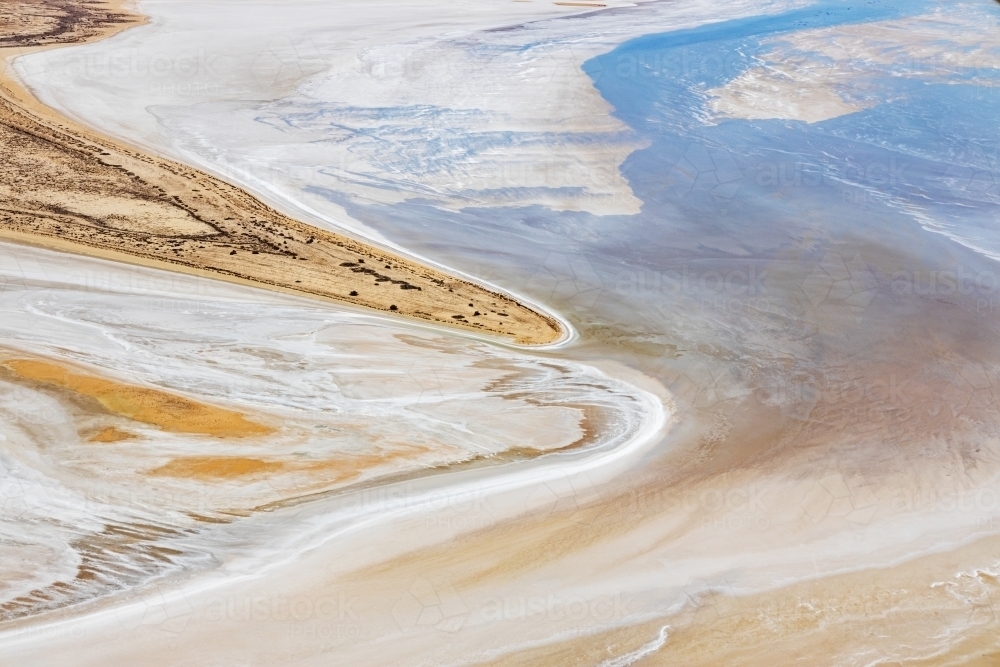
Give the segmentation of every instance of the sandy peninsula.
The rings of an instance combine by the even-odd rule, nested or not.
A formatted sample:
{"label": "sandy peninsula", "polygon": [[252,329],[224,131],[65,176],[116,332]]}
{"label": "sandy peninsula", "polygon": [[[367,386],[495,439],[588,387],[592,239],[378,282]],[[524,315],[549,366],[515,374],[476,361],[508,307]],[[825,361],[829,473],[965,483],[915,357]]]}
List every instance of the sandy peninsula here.
{"label": "sandy peninsula", "polygon": [[198,170],[141,151],[84,128],[40,104],[6,72],[9,59],[35,50],[99,39],[143,22],[143,18],[123,11],[119,1],[16,0],[5,4],[0,52],[5,74],[0,79],[0,154],[6,166],[0,172],[0,238],[151,267],[183,272],[360,306],[409,318],[505,338],[523,344],[547,344],[564,336],[560,323],[503,294],[420,264],[374,246],[294,220],[273,209],[245,191]]}

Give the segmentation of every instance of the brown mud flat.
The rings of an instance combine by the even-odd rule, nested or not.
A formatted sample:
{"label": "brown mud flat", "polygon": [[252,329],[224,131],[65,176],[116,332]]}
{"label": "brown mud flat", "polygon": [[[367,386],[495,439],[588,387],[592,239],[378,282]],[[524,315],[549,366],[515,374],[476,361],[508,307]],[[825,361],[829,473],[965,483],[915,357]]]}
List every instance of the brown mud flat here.
{"label": "brown mud flat", "polygon": [[[547,344],[564,335],[558,322],[502,294],[339,234],[313,227],[282,214],[243,190],[193,168],[131,148],[79,126],[40,105],[13,82],[0,80],[0,231],[1,239],[245,284],[355,305],[422,321],[510,339],[521,344]],[[58,0],[5,0],[0,60],[36,49],[94,39],[141,22],[104,2],[71,3]]]}

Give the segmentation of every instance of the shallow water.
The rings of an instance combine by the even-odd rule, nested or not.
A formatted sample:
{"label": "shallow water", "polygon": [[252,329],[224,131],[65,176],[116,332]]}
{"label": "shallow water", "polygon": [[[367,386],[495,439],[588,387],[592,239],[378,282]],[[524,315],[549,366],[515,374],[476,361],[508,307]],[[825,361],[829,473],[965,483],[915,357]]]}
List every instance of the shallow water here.
{"label": "shallow water", "polygon": [[[212,507],[251,509],[262,495],[313,528],[294,540],[270,514],[255,514],[199,542],[207,558],[240,560],[228,585],[225,568],[182,591],[190,624],[179,632],[137,620],[126,633],[103,630],[98,615],[84,626],[125,652],[192,646],[218,661],[234,655],[309,664],[333,653],[357,663],[636,664],[778,664],[822,651],[836,664],[874,664],[901,654],[878,639],[842,641],[834,627],[876,627],[882,636],[905,638],[911,659],[987,647],[996,621],[982,610],[997,593],[989,539],[998,532],[998,328],[996,99],[999,9],[988,3],[888,2],[751,4],[659,3],[481,31],[450,17],[450,34],[371,32],[353,46],[333,14],[321,14],[304,34],[303,3],[284,16],[266,48],[245,46],[268,28],[268,5],[244,13],[236,31],[211,42],[214,22],[232,8],[206,5],[196,22],[185,3],[144,3],[155,24],[100,44],[32,56],[18,65],[43,98],[104,129],[223,173],[321,224],[343,226],[537,300],[565,316],[579,334],[570,345],[542,352],[515,351],[257,292],[214,286],[211,298],[174,289],[159,307],[127,285],[112,297],[31,285],[8,306],[13,329],[32,331],[32,350],[113,369],[116,375],[209,397],[279,423],[296,456],[317,457],[395,444],[406,456],[371,471],[372,477],[519,447],[558,448],[579,438],[579,402],[602,407],[593,450],[461,471],[436,486],[381,492],[344,514],[330,479],[213,487]],[[267,614],[251,623],[226,601],[300,595],[314,602],[317,590],[359,600],[349,615],[312,628]],[[149,64],[158,53],[201,54],[218,72],[108,75],[97,66],[115,52]],[[636,435],[659,427],[648,393],[658,381],[674,419],[669,432],[644,441]],[[281,501],[319,490],[289,510]],[[241,536],[239,525],[254,526],[259,542]],[[881,578],[894,582],[887,598],[876,591]],[[469,484],[487,504],[465,501]],[[314,435],[320,426],[339,430],[336,438]],[[193,443],[168,443],[190,455]],[[729,642],[744,653],[719,654]]]}

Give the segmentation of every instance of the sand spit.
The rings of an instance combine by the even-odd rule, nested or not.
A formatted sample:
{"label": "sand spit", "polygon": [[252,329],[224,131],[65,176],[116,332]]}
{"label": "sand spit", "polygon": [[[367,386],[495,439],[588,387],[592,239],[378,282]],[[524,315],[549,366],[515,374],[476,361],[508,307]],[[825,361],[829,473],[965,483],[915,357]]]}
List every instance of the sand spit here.
{"label": "sand spit", "polygon": [[0,36],[0,47],[32,47],[83,42],[104,36],[110,32],[139,23],[139,17],[120,10],[122,0],[13,0],[4,4],[4,14],[0,18],[0,27],[4,31]]}
{"label": "sand spit", "polygon": [[[335,233],[321,230],[284,216],[244,191],[197,170],[132,149],[74,124],[39,105],[12,81],[0,81],[0,154],[6,167],[0,172],[0,237],[14,241],[338,301],[439,324],[507,338],[523,344],[548,344],[564,336],[560,324],[509,297]],[[7,37],[0,55],[5,60],[31,49],[98,38],[139,20],[128,21],[108,3],[88,3],[69,6],[56,2],[13,2],[15,36]]]}

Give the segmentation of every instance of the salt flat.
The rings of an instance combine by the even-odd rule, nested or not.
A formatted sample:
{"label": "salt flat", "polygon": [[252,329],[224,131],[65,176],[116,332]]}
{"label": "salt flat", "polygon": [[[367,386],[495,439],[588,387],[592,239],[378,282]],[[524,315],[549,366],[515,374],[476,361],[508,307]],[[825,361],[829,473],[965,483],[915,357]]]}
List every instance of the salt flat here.
{"label": "salt flat", "polygon": [[[4,277],[4,400],[6,489],[36,488],[39,500],[6,517],[12,559],[48,544],[54,560],[3,591],[6,616],[14,618],[73,601],[75,592],[49,595],[46,604],[18,600],[31,590],[44,590],[78,566],[97,573],[81,583],[88,595],[105,594],[165,571],[197,565],[214,548],[197,542],[200,529],[282,503],[300,503],[311,497],[364,482],[518,452],[522,459],[549,450],[595,447],[639,417],[627,404],[627,388],[581,367],[545,364],[510,351],[492,350],[475,341],[443,338],[439,332],[394,327],[389,321],[229,287],[207,280],[8,245],[0,262]],[[273,431],[249,431],[227,438],[212,430],[200,436],[109,411],[50,384],[29,381],[12,359],[36,359],[73,364],[73,372],[171,391],[236,411]],[[106,531],[108,520],[134,533],[139,546],[110,560],[84,545]],[[140,553],[176,539],[186,543],[175,555],[152,563]],[[111,428],[128,436],[112,443],[92,442],[92,434]],[[59,506],[73,498],[87,499],[65,514]],[[44,532],[30,526],[34,517],[50,517]],[[523,400],[538,390],[550,397],[543,402]],[[131,576],[122,581],[115,573],[117,559]],[[226,467],[232,460],[258,462],[260,466]],[[584,444],[584,427],[602,435]]]}

